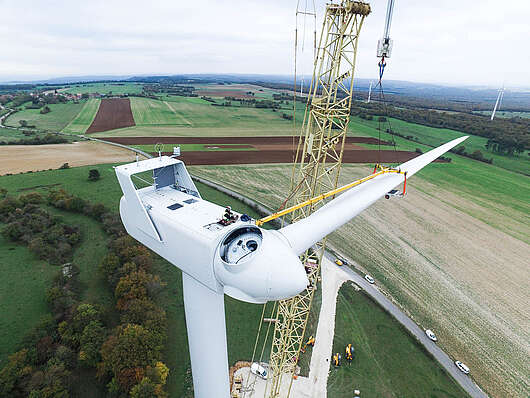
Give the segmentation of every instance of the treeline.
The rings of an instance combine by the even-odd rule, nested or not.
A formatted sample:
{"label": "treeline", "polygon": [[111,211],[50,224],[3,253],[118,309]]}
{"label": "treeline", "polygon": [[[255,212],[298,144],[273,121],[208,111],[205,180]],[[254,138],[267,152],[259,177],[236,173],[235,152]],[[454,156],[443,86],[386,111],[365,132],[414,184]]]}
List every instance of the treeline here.
{"label": "treeline", "polygon": [[38,145],[55,144],[59,144],[66,143],[69,141],[63,137],[57,135],[51,134],[47,134],[43,136],[37,136],[30,138],[26,138],[10,141],[0,141],[0,145]]}
{"label": "treeline", "polygon": [[444,128],[456,130],[469,134],[485,137],[489,139],[487,148],[495,152],[509,155],[518,154],[530,148],[530,119],[515,118],[509,119],[498,118],[492,121],[487,117],[480,115],[464,113],[449,113],[431,110],[398,108],[389,104],[373,103],[353,103],[352,114],[360,116],[374,115],[387,116],[413,123],[439,128]]}
{"label": "treeline", "polygon": [[[108,253],[99,266],[114,294],[120,321],[117,327],[110,316],[112,309],[79,301],[78,268],[72,264],[65,264],[45,294],[53,316],[47,318],[23,339],[23,348],[9,357],[8,363],[0,372],[0,396],[42,398],[55,397],[60,398],[69,397],[83,369],[94,369],[100,382],[107,387],[108,397],[167,397],[164,387],[169,371],[161,360],[166,334],[166,316],[164,311],[154,303],[153,298],[163,285],[159,277],[150,273],[152,259],[150,251],[127,235],[118,216],[101,204],[94,204],[61,190],[49,192],[46,204],[63,210],[83,214],[100,222],[108,237]],[[49,220],[36,205],[45,203],[40,194],[31,193],[17,198],[6,196],[0,203],[0,213],[3,221],[8,221],[6,236],[14,236],[31,241],[27,231],[41,228],[36,225],[49,225]],[[47,228],[48,240],[58,239],[59,244],[72,235],[67,228],[56,219],[56,225],[62,225],[63,230]],[[11,222],[22,223],[23,227],[9,227]],[[70,257],[64,256],[56,260],[61,262],[72,257],[69,252]],[[15,220],[27,213],[20,222]]]}

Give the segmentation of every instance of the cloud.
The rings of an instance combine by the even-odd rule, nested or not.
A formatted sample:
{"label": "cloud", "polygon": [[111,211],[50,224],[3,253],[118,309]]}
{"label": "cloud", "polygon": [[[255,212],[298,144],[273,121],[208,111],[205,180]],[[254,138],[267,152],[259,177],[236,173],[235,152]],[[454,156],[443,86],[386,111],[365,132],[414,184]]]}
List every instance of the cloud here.
{"label": "cloud", "polygon": [[[0,28],[0,44],[2,51],[0,62],[0,79],[76,75],[114,74],[241,73],[291,74],[295,68],[293,59],[296,1],[274,0],[204,0],[200,2],[119,0],[82,2],[57,0],[49,1],[0,0],[0,9],[5,17]],[[436,1],[401,0],[396,2],[391,34],[394,41],[394,50],[385,73],[385,78],[413,81],[499,85],[506,79],[507,84],[530,86],[530,75],[526,71],[530,60],[527,49],[529,4],[523,0],[506,1],[501,4],[496,0],[458,2],[445,0]],[[373,12],[366,20],[360,39],[357,76],[374,79],[377,75],[376,44],[382,34],[387,0],[371,1]],[[314,29],[312,17],[306,17],[306,51],[299,55],[298,70],[309,74],[312,69],[311,35]],[[318,34],[325,2],[317,1]],[[313,0],[299,0],[299,7],[312,9]],[[304,18],[298,17],[299,39],[302,39]]]}

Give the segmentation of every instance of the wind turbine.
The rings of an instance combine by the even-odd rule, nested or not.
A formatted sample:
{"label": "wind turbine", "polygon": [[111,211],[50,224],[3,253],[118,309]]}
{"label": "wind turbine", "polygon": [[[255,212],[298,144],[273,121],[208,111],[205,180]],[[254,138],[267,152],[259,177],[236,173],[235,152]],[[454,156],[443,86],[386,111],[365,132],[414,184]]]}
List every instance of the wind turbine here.
{"label": "wind turbine", "polygon": [[495,116],[496,112],[500,106],[501,105],[505,89],[504,84],[503,87],[499,90],[497,99],[493,110],[491,116],[490,120],[493,120]]}
{"label": "wind turbine", "polygon": [[[254,220],[213,203],[202,199],[183,162],[175,158],[164,156],[118,166],[115,170],[123,195],[120,201],[120,213],[123,224],[130,235],[182,270],[184,302],[195,398],[228,398],[230,394],[228,368],[224,299],[224,294],[249,303],[263,303],[295,296],[307,287],[308,281],[304,267],[298,256],[330,233],[344,224],[422,168],[467,138],[462,137],[445,144],[399,166],[400,173],[391,173],[379,175],[346,191],[306,218],[278,230],[266,230],[257,226]],[[154,184],[137,190],[132,180],[134,174],[152,171]]]}

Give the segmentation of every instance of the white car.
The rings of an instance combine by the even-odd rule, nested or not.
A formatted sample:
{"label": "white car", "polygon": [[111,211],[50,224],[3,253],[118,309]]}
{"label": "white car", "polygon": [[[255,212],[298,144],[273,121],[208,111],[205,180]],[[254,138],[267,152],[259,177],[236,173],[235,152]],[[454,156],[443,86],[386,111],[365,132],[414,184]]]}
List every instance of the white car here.
{"label": "white car", "polygon": [[465,374],[469,374],[470,370],[469,369],[465,364],[460,361],[455,361],[455,364],[458,368],[461,371]]}
{"label": "white car", "polygon": [[261,378],[266,380],[268,374],[266,369],[258,363],[257,362],[253,362],[250,369],[251,373],[252,373],[260,377]]}
{"label": "white car", "polygon": [[371,284],[374,284],[375,282],[374,278],[367,274],[368,275],[365,275],[364,279]]}
{"label": "white car", "polygon": [[425,329],[425,334],[426,334],[428,338],[434,342],[438,341],[436,336],[433,332],[432,330],[428,329],[426,331]]}

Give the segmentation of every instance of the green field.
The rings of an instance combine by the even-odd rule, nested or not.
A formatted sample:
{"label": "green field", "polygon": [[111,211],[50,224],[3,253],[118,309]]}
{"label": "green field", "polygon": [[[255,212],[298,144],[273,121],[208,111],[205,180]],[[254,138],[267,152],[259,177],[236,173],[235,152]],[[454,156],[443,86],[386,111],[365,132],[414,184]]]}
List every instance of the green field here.
{"label": "green field", "polygon": [[100,103],[100,99],[92,98],[87,100],[80,112],[77,115],[61,132],[67,133],[74,134],[84,134],[93,121],[99,108]]}
{"label": "green field", "polygon": [[[4,366],[8,356],[16,350],[23,336],[35,326],[43,316],[48,313],[48,307],[45,298],[45,291],[59,267],[51,265],[35,257],[28,248],[8,241],[0,234],[0,271],[2,275],[0,279],[0,302],[2,306],[2,316],[0,320],[0,368]],[[4,225],[0,223],[0,229]]]}
{"label": "green field", "polygon": [[86,84],[76,84],[64,89],[60,89],[59,91],[73,94],[89,94],[93,93],[106,94],[120,95],[129,94],[140,94],[143,90],[143,84],[135,83],[88,83]]}
{"label": "green field", "polygon": [[[415,150],[415,148],[424,148],[420,144],[425,144],[432,147],[438,146],[455,138],[461,137],[466,134],[461,132],[447,129],[434,128],[390,118],[391,124],[394,131],[406,136],[411,135],[418,139],[418,143],[395,136],[398,150]],[[530,157],[527,153],[528,151],[517,156],[511,156],[501,155],[486,150],[485,146],[487,139],[483,137],[475,136],[471,135],[466,141],[460,144],[466,147],[466,152],[471,153],[479,149],[483,154],[485,158],[493,158],[493,165],[509,170],[518,172],[526,175],[530,175]],[[368,136],[377,138],[379,136],[378,125],[379,123],[375,120],[370,121],[362,119],[358,117],[352,117],[350,124],[351,135],[360,136]],[[384,132],[381,132],[381,139],[392,141],[392,136]],[[388,127],[388,123],[381,123],[383,131]]]}
{"label": "green field", "polygon": [[[359,389],[362,397],[440,397],[469,397],[460,387],[426,352],[402,326],[362,292],[354,290],[349,284],[345,284],[339,291],[337,303],[335,331],[333,346],[333,353],[339,352],[343,357],[342,366],[337,368],[332,365],[328,383],[328,395],[335,398],[349,398],[353,396],[353,389]],[[351,342],[355,350],[355,359],[349,364],[344,358],[345,346]]]}
{"label": "green field", "polygon": [[132,112],[137,126],[150,126],[154,125],[161,126],[189,126],[190,124],[165,101],[160,101],[147,98],[135,97],[130,98]]}
{"label": "green field", "polygon": [[[145,98],[131,98],[131,104],[133,113],[137,126],[94,134],[94,136],[219,136],[293,135],[293,122],[282,118],[282,113],[292,114],[292,111],[286,108],[274,112],[270,109],[264,109],[236,106],[230,107],[212,106],[210,102],[198,98],[173,96],[165,96],[163,101],[154,100]],[[300,123],[303,116],[302,111],[297,117],[297,122]]]}
{"label": "green field", "polygon": [[16,140],[28,138],[28,136],[24,135],[22,131],[23,130],[17,130],[0,127],[0,141],[8,142]]}
{"label": "green field", "polygon": [[[498,110],[495,115],[495,117],[510,118],[517,117],[526,118],[530,118],[530,112],[508,111]],[[491,116],[492,110],[487,110],[489,111],[475,111],[474,113],[482,114],[486,115]]]}
{"label": "green field", "polygon": [[36,129],[54,131],[60,131],[73,120],[85,105],[85,101],[81,101],[78,103],[69,102],[64,104],[52,104],[48,105],[52,111],[45,114],[40,114],[40,109],[26,109],[15,113],[7,118],[6,122],[6,126],[16,127],[20,127],[19,120],[26,120],[28,125],[34,125]]}

